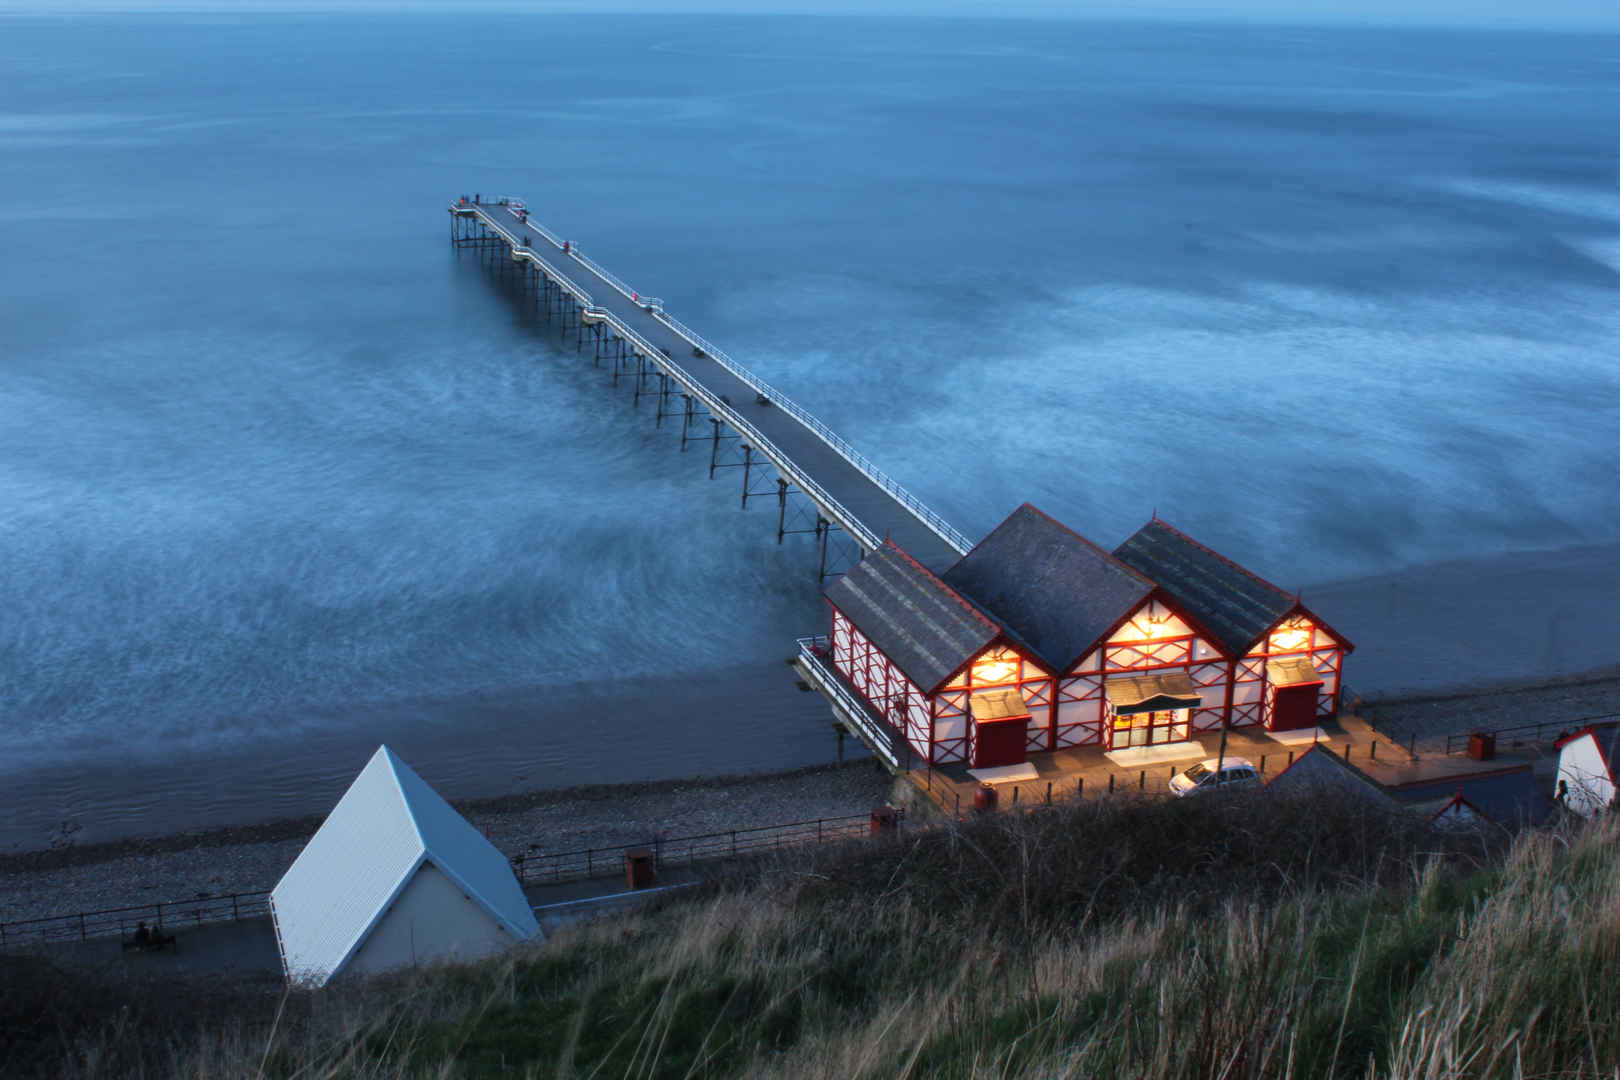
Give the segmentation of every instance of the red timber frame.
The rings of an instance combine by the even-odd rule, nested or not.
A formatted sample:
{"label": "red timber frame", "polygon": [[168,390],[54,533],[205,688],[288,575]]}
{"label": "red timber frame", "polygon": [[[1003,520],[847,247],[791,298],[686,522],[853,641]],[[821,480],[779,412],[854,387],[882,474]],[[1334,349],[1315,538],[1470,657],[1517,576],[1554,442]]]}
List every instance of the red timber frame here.
{"label": "red timber frame", "polygon": [[1268,660],[1292,658],[1308,659],[1323,682],[1317,701],[1317,716],[1322,719],[1334,716],[1339,712],[1343,656],[1354,648],[1299,603],[1267,630],[1244,656],[1233,662],[1231,726],[1269,725],[1274,691],[1267,676],[1266,665]]}
{"label": "red timber frame", "polygon": [[[931,766],[971,760],[969,701],[972,694],[992,689],[1012,689],[1020,692],[1031,711],[1026,750],[1048,750],[1055,678],[1022,649],[1002,636],[991,642],[938,687],[924,691],[903,674],[839,609],[832,607],[832,663],[879,715]],[[985,678],[985,671],[999,666],[1007,671],[995,671],[993,678]]]}
{"label": "red timber frame", "polygon": [[1231,662],[1209,634],[1162,590],[1155,590],[1072,665],[1058,686],[1052,749],[1084,745],[1109,745],[1108,729],[1113,717],[1105,694],[1108,677],[1182,672],[1188,675],[1205,703],[1189,713],[1190,734],[1219,729],[1226,711],[1226,686]]}

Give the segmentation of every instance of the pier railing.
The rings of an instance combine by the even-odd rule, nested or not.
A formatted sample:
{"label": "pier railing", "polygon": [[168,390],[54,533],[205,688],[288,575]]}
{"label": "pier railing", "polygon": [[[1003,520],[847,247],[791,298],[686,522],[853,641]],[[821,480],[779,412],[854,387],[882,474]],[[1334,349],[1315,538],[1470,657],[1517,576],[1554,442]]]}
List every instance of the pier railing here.
{"label": "pier railing", "polygon": [[837,674],[828,664],[826,658],[830,645],[827,636],[797,638],[803,668],[820,690],[838,703],[851,722],[858,728],[858,734],[873,751],[893,769],[898,769],[905,745],[887,723],[874,719],[868,706],[849,691]]}
{"label": "pier railing", "polygon": [[[794,465],[793,459],[739,413],[711,393],[676,361],[607,309],[598,309],[600,318],[611,326],[617,334],[655,365],[669,374],[701,401],[711,414],[720,417],[750,445],[764,454],[779,471],[822,508],[868,550],[880,547],[882,540],[815,480]],[[595,308],[591,295],[518,240],[503,224],[491,220],[486,213],[482,219],[512,245],[514,258],[527,259],[542,267],[583,306]]]}
{"label": "pier railing", "polygon": [[1527,745],[1534,745],[1580,731],[1588,727],[1605,727],[1620,723],[1620,713],[1581,717],[1570,720],[1553,721],[1491,729],[1479,729],[1475,732],[1446,735],[1444,751],[1447,756],[1468,751],[1470,739],[1478,732],[1494,737],[1496,749],[1520,749]]}
{"label": "pier railing", "polygon": [[[972,541],[881,469],[870,459],[813,414],[692,329],[661,309],[657,316],[693,347],[701,350],[776,406],[786,411],[815,434],[841,457],[904,506],[926,526],[959,554],[965,554],[973,546]],[[641,303],[640,294],[606,268],[582,252],[577,244],[569,243],[567,254],[578,261],[633,303]],[[564,244],[551,232],[531,218],[518,223],[541,234],[561,252]],[[652,356],[662,356],[654,347]],[[508,236],[508,240],[516,244],[515,238]]]}

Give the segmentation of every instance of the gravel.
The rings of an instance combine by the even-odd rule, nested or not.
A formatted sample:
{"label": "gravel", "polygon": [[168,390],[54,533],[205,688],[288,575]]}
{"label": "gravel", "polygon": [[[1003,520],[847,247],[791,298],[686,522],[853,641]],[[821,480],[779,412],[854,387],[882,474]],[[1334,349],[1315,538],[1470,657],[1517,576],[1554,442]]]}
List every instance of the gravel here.
{"label": "gravel", "polygon": [[[888,799],[893,779],[867,761],[766,776],[585,788],[458,803],[457,807],[507,855],[618,847],[650,841],[655,831],[675,837],[865,813]],[[0,922],[148,904],[271,889],[321,822],[313,819],[216,830],[192,836],[155,837],[83,848],[63,847],[37,852],[0,856]]]}

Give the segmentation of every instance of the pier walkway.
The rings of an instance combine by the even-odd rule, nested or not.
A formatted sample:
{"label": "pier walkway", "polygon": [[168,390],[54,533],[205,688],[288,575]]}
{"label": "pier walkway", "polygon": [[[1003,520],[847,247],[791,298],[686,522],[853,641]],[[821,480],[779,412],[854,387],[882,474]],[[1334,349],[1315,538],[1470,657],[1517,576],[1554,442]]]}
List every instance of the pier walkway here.
{"label": "pier walkway", "polygon": [[[743,466],[743,499],[777,497],[779,541],[790,531],[814,531],[821,546],[821,572],[827,574],[827,535],[835,526],[868,552],[890,538],[935,573],[943,572],[970,548],[971,542],[807,411],[662,310],[662,302],[639,293],[530,217],[520,200],[461,201],[451,206],[453,240],[495,249],[536,281],[537,301],[562,318],[564,331],[574,330],[578,348],[593,347],[598,362],[605,357],[637,382],[637,401],[645,394],[659,399],[658,421],[670,416],[682,423],[682,445],[697,440],[711,442],[710,468]],[[788,497],[797,494],[813,503],[817,519],[814,530],[787,529]],[[743,460],[719,463],[723,440],[736,440]],[[761,481],[765,465],[775,469],[775,483]],[[672,396],[682,399],[678,408],[668,404]]]}

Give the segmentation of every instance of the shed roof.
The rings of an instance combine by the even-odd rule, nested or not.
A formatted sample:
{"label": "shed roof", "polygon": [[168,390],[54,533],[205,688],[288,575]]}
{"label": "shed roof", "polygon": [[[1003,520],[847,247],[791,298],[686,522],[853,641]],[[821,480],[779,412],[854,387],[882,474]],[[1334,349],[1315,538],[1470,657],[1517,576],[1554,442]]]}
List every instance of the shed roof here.
{"label": "shed roof", "polygon": [[998,624],[890,541],[870,553],[824,591],[827,599],[915,684],[926,693],[934,690],[1001,633]]}
{"label": "shed roof", "polygon": [[1498,771],[1390,787],[1389,794],[1405,804],[1435,803],[1444,800],[1448,806],[1457,795],[1473,809],[1495,823],[1507,826],[1541,823],[1550,811],[1552,804],[1527,764]]}
{"label": "shed roof", "polygon": [[1620,780],[1620,724],[1605,727],[1589,726],[1559,740],[1555,746],[1561,751],[1567,745],[1585,737],[1590,736],[1607,770],[1611,781]]}
{"label": "shed roof", "polygon": [[1230,655],[1245,655],[1255,642],[1297,604],[1296,598],[1155,518],[1115,549],[1115,557],[1157,583],[1217,638]]}
{"label": "shed roof", "polygon": [[540,933],[531,908],[504,855],[386,746],[380,746],[270,894],[287,977],[320,985],[340,971],[423,863],[430,862],[519,940]]}
{"label": "shed roof", "polygon": [[1153,581],[1026,502],[943,575],[946,582],[1000,619],[1026,646],[1057,672],[1066,670],[1153,593]]}

